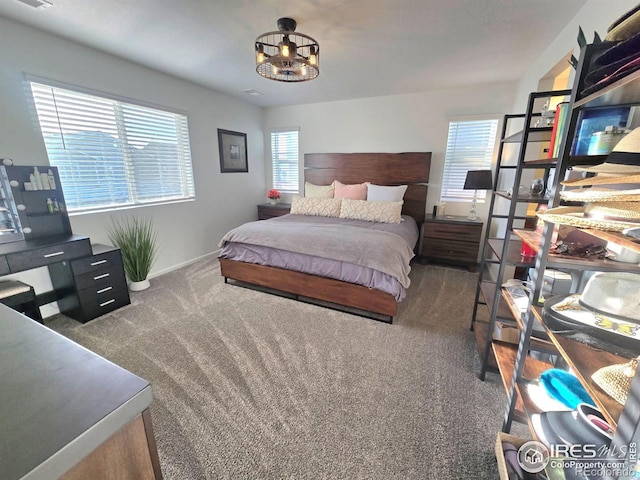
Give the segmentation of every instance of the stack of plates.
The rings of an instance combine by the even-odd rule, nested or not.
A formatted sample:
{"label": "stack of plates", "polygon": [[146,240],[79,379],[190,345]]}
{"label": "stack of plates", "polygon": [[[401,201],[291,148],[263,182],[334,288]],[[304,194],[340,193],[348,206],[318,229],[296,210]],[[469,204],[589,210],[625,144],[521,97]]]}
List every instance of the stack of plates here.
{"label": "stack of plates", "polygon": [[608,447],[612,439],[612,430],[598,409],[587,404],[580,404],[575,411],[551,411],[532,416],[532,422],[539,439],[547,445],[593,445],[598,449],[598,453],[602,452],[603,447]]}

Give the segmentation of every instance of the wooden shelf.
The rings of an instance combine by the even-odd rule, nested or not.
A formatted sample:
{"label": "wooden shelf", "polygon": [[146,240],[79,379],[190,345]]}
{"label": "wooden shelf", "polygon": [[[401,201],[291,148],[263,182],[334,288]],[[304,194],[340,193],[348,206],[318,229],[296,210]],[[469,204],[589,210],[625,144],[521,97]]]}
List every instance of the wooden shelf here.
{"label": "wooden shelf", "polygon": [[[495,296],[496,290],[497,290],[495,282],[483,281],[480,286],[482,294],[486,303],[487,307],[490,309],[493,303]],[[501,298],[498,307],[497,318],[511,320],[515,320],[508,305],[504,298]]]}
{"label": "wooden shelf", "polygon": [[[508,307],[513,318],[516,322],[520,330],[524,329],[524,325],[521,314],[522,313],[509,292],[509,291],[503,288],[502,291],[502,295]],[[546,339],[535,337],[532,334],[530,345],[532,350],[549,352],[550,353],[557,353],[557,350],[552,342]],[[541,308],[534,306],[532,310],[534,315],[534,321],[539,322],[539,325],[543,325],[541,317]],[[534,333],[538,333],[535,329]]]}
{"label": "wooden shelf", "polygon": [[[593,259],[589,257],[574,257],[555,254],[548,254],[548,267],[553,268],[559,268],[576,270],[609,271],[627,271],[640,272],[640,265],[619,262],[609,259]],[[582,230],[589,234],[605,240],[609,240],[617,242],[625,242],[623,246],[631,248],[640,254],[640,244],[631,241],[623,235],[613,232],[604,232],[596,230]],[[532,248],[538,250],[541,240],[541,235],[534,231],[515,229],[513,231],[516,236]]]}
{"label": "wooden shelf", "polygon": [[[506,392],[508,393],[513,378],[514,368],[517,352],[517,346],[500,342],[493,342],[492,347]],[[534,413],[540,413],[540,411],[528,395],[526,388],[518,388],[516,391],[518,396],[515,409],[515,418],[523,423],[528,421],[528,417]],[[523,379],[529,381],[534,381],[538,379],[543,372],[553,367],[551,364],[529,357],[526,360],[523,373]]]}
{"label": "wooden shelf", "polygon": [[637,253],[640,253],[640,243],[633,241],[630,237],[626,236],[621,233],[617,232],[611,232],[596,230],[588,229],[584,229],[583,231],[593,236],[609,242],[615,243]]}
{"label": "wooden shelf", "polygon": [[[479,320],[474,323],[474,331],[476,343],[477,351],[481,362],[484,354],[484,349],[487,336],[488,332],[488,323]],[[487,364],[488,370],[497,371],[497,364],[494,353],[490,351],[489,358]]]}
{"label": "wooden shelf", "polygon": [[[527,203],[544,203],[548,202],[550,198],[549,196],[545,196],[526,194],[519,194],[516,198],[516,202]],[[496,195],[507,199],[512,201],[512,195],[505,191],[495,191]]]}
{"label": "wooden shelf", "polygon": [[602,163],[606,161],[607,155],[571,155],[568,159],[568,163],[570,166],[583,165],[596,165]]}
{"label": "wooden shelf", "polygon": [[[507,252],[506,262],[513,266],[529,268],[535,266],[535,258],[525,259],[520,254],[522,243],[520,240],[509,240],[509,246]],[[502,260],[502,251],[504,240],[492,238],[487,241],[496,258],[500,261]]]}
{"label": "wooden shelf", "polygon": [[535,230],[531,230],[513,229],[513,233],[531,248],[537,251],[539,248],[541,241],[541,234]]}
{"label": "wooden shelf", "polygon": [[561,335],[549,332],[549,337],[577,376],[611,426],[615,429],[622,412],[623,407],[599,388],[591,378],[592,374],[603,367],[615,364],[627,363],[629,359],[581,343]]}
{"label": "wooden shelf", "polygon": [[[543,127],[539,128],[529,128],[528,141],[531,142],[539,142],[550,141],[551,137],[552,127]],[[501,141],[504,143],[517,143],[522,141],[524,135],[524,131],[520,131],[506,137]]]}
{"label": "wooden shelf", "polygon": [[594,93],[574,102],[573,109],[588,107],[587,108],[613,105],[620,106],[638,104],[640,103],[640,88],[638,80],[640,80],[640,71],[637,70]]}
{"label": "wooden shelf", "polygon": [[557,158],[553,157],[554,158],[546,158],[534,160],[528,160],[523,163],[523,168],[527,169],[528,168],[555,168],[557,164]]}

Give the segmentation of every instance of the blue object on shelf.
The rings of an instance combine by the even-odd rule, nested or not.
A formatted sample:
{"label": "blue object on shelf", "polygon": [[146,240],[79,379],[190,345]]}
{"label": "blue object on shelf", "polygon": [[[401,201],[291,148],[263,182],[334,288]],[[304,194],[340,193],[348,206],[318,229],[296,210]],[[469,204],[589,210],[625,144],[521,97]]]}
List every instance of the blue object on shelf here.
{"label": "blue object on shelf", "polygon": [[586,403],[595,406],[595,404],[588,393],[577,378],[572,374],[566,371],[559,369],[549,369],[541,374],[540,381],[550,395],[555,399],[559,401],[568,407],[574,409],[581,403]]}

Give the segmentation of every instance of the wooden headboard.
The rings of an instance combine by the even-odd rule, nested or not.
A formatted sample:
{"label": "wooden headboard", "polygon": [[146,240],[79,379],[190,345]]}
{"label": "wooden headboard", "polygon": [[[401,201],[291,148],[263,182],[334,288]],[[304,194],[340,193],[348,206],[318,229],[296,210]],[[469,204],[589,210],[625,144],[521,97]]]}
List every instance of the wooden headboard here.
{"label": "wooden headboard", "polygon": [[427,189],[430,168],[431,152],[413,152],[409,153],[348,153],[304,154],[304,171],[305,181],[318,185],[329,185],[335,180],[348,184],[368,182],[379,185],[409,185],[405,194],[402,213],[413,217],[419,224],[423,223],[425,216]]}

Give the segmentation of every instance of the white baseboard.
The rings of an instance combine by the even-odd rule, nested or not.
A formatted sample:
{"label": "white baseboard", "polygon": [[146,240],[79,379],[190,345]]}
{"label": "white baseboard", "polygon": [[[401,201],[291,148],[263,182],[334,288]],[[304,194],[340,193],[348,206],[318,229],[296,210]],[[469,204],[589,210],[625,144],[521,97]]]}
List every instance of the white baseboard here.
{"label": "white baseboard", "polygon": [[150,273],[148,278],[151,279],[158,276],[171,272],[186,266],[193,264],[197,262],[208,258],[214,255],[217,256],[221,252],[221,248],[214,251],[200,256],[181,263],[159,271]]}
{"label": "white baseboard", "polygon": [[[150,279],[173,271],[186,266],[193,264],[197,262],[208,258],[214,255],[216,256],[220,254],[221,248],[212,252],[206,254],[170,267],[156,272],[150,273],[149,277]],[[41,306],[40,309],[42,317],[46,319],[61,312],[58,307],[57,302],[53,302],[53,303]]]}

